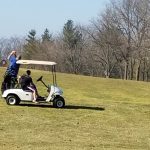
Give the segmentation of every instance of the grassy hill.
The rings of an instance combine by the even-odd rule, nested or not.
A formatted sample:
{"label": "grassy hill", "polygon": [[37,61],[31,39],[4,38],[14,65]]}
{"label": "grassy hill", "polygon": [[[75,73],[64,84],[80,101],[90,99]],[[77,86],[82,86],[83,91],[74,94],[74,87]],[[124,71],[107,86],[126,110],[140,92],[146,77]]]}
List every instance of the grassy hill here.
{"label": "grassy hill", "polygon": [[[63,109],[56,109],[52,107],[52,105],[26,103],[22,103],[18,106],[8,106],[0,97],[0,149],[23,150],[31,149],[32,150],[99,150],[103,149],[118,150],[129,149],[140,150],[146,150],[150,149],[150,83],[131,81],[127,81],[112,79],[107,79],[83,76],[67,74],[57,73],[57,77],[58,85],[63,88],[66,102],[66,107]],[[52,83],[51,73],[44,71],[32,70],[32,76],[35,80],[43,74],[43,80],[47,83]],[[42,95],[47,95],[46,89],[42,84],[35,81],[39,92]],[[2,80],[2,76],[6,68],[0,68],[1,77],[0,78],[0,83]],[[22,68],[18,74],[22,74],[26,71]]]}

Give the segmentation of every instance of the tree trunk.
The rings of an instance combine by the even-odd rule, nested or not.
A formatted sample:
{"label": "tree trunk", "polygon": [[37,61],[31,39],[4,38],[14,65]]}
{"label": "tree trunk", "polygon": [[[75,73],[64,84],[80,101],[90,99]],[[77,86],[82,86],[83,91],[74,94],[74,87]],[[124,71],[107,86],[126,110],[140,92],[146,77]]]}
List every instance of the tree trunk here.
{"label": "tree trunk", "polygon": [[146,60],[144,58],[143,67],[143,81],[145,81],[146,71]]}
{"label": "tree trunk", "polygon": [[136,81],[139,81],[140,75],[140,65],[139,63],[136,71]]}
{"label": "tree trunk", "polygon": [[148,70],[146,73],[146,80],[148,83]]}
{"label": "tree trunk", "polygon": [[125,66],[124,71],[124,80],[127,80],[128,78],[128,65],[127,61],[125,61],[125,65],[124,68]]}
{"label": "tree trunk", "polygon": [[133,80],[133,72],[134,68],[133,65],[134,67],[133,60],[131,58],[131,63],[130,70],[131,68],[130,73],[130,79]]}
{"label": "tree trunk", "polygon": [[136,64],[135,75],[135,80],[138,81],[139,77],[139,71],[140,61],[138,60],[136,60]]}
{"label": "tree trunk", "polygon": [[105,76],[106,78],[110,78],[110,73],[107,69],[105,72]]}

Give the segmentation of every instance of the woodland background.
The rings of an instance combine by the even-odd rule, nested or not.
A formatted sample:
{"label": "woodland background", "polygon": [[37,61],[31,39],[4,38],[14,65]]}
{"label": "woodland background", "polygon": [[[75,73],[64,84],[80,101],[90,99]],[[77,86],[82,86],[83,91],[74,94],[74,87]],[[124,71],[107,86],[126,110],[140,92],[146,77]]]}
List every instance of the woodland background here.
{"label": "woodland background", "polygon": [[[62,72],[69,73],[86,75],[91,76],[96,76],[110,78],[118,78],[128,80],[135,80],[150,81],[150,0],[112,0],[103,13],[100,14],[96,17],[87,25],[76,24],[73,20],[69,20],[65,23],[63,28],[61,32],[57,34],[52,34],[49,29],[46,28],[41,36],[42,37],[38,37],[35,29],[31,29],[28,33],[28,37],[20,37],[0,38],[0,58],[1,60],[5,59],[10,51],[15,49],[20,55],[21,53],[23,59],[43,60],[48,61],[54,61],[58,63],[57,67],[57,71]],[[41,68],[40,66],[36,69],[43,69],[47,70],[47,68]]]}

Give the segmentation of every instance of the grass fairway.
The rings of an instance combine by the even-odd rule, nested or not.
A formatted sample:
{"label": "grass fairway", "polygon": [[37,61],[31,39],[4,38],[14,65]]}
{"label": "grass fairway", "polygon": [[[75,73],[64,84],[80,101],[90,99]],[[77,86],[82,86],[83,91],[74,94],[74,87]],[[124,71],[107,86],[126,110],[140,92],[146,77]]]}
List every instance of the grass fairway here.
{"label": "grass fairway", "polygon": [[[74,150],[125,150],[150,150],[150,83],[109,79],[98,78],[75,75],[63,74],[57,74],[58,85],[63,88],[66,102],[66,107],[63,109],[56,109],[49,105],[26,103],[22,103],[18,106],[8,106],[0,97],[0,150]],[[51,76],[48,72],[32,70],[32,75],[35,80],[41,75],[43,75],[43,80],[47,83],[52,80]],[[36,83],[37,87],[41,95],[47,94],[45,87],[40,83]],[[6,68],[0,68],[1,77],[0,78],[0,82],[2,79],[2,75]],[[26,70],[22,69],[21,68],[20,75]]]}

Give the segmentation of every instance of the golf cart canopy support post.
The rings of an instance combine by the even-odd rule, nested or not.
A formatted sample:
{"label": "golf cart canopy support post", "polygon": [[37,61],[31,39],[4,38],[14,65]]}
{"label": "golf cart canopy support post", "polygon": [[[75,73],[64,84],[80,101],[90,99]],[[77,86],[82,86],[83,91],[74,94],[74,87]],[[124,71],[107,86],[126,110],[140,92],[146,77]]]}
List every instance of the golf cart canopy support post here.
{"label": "golf cart canopy support post", "polygon": [[53,85],[57,86],[56,77],[56,69],[54,64],[52,67],[52,71],[53,81]]}

